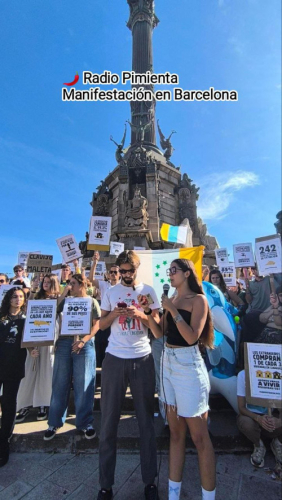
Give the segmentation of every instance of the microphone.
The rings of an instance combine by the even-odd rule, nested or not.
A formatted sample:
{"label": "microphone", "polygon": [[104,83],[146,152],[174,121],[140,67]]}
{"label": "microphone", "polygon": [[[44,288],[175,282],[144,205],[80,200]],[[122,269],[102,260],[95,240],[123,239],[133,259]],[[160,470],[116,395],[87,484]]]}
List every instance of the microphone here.
{"label": "microphone", "polygon": [[169,291],[170,287],[170,285],[168,284],[164,284],[163,287],[163,291],[164,295],[168,296]]}

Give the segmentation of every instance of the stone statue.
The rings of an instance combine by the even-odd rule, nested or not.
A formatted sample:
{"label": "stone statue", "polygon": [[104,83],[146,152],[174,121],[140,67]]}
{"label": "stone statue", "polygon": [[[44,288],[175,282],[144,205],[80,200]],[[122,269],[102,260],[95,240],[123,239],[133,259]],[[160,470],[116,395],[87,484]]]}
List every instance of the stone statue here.
{"label": "stone statue", "polygon": [[159,124],[159,120],[157,120],[158,131],[159,131],[161,147],[165,150],[164,155],[167,160],[168,160],[171,158],[174,148],[173,148],[170,140],[173,134],[177,132],[173,130],[168,138],[166,139],[161,130]]}
{"label": "stone statue", "polygon": [[142,119],[141,118],[138,125],[136,125],[132,124],[128,119],[127,122],[131,127],[132,130],[136,132],[136,142],[140,142],[142,143],[144,142],[145,134],[146,130],[150,128],[152,124],[153,123],[149,122],[145,124],[142,123]]}
{"label": "stone statue", "polygon": [[122,140],[120,144],[117,144],[114,140],[112,136],[110,136],[110,139],[117,147],[115,154],[115,157],[118,164],[122,162],[123,160],[124,147],[126,136],[127,128],[125,123],[125,129],[124,134]]}
{"label": "stone statue", "polygon": [[133,199],[128,201],[126,206],[125,221],[125,227],[133,227],[137,228],[146,229],[148,220],[149,220],[149,216],[147,211],[148,203],[147,199],[141,195],[140,187],[136,186]]}
{"label": "stone statue", "polygon": [[282,211],[279,211],[276,216],[277,220],[278,219],[274,224],[275,228],[276,228],[276,232],[282,237]]}

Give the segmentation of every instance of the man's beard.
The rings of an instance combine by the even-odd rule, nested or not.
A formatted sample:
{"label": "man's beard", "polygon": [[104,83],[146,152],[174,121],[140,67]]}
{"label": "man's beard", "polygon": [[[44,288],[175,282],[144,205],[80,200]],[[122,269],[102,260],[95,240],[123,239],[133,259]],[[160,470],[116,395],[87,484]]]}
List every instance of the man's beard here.
{"label": "man's beard", "polygon": [[122,279],[123,283],[127,284],[125,285],[130,285],[134,282],[134,278],[133,277],[131,278],[124,278]]}

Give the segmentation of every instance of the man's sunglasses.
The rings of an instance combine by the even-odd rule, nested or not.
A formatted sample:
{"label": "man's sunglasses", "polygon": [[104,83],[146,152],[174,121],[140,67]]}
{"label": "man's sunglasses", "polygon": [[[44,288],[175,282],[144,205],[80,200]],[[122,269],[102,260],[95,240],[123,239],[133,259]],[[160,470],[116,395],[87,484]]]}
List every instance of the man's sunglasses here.
{"label": "man's sunglasses", "polygon": [[115,270],[111,270],[110,269],[109,274],[113,274],[116,275],[120,272]]}
{"label": "man's sunglasses", "polygon": [[131,269],[127,270],[123,269],[121,269],[119,270],[120,274],[124,275],[128,273],[133,274],[135,273],[135,269]]}

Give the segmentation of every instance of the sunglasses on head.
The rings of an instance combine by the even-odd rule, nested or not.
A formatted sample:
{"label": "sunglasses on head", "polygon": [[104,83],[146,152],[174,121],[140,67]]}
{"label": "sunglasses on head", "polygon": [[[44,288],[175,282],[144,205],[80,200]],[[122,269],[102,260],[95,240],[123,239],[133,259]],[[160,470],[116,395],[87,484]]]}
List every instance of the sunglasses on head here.
{"label": "sunglasses on head", "polygon": [[109,274],[112,274],[117,275],[119,271],[115,270],[111,270],[110,269]]}
{"label": "sunglasses on head", "polygon": [[119,270],[120,274],[124,275],[128,273],[133,274],[135,273],[135,269],[131,269],[127,270],[123,269],[121,269]]}

